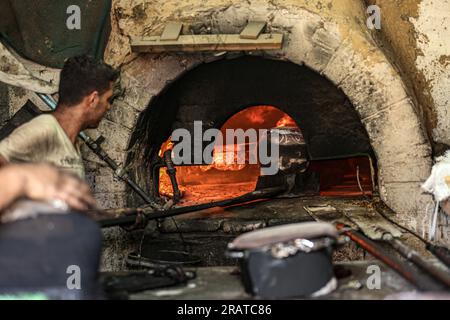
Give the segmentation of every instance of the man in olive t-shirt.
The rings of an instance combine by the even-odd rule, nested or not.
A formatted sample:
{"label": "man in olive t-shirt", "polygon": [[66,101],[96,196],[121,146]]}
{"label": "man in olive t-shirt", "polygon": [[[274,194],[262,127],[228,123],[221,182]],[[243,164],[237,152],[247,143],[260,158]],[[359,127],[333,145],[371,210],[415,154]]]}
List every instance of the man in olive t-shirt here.
{"label": "man in olive t-shirt", "polygon": [[53,164],[64,171],[72,173],[84,180],[85,176],[83,162],[81,157],[78,142],[74,145],[56,119],[53,115],[48,114],[39,116],[19,127],[11,135],[0,142],[0,156],[7,161],[12,163],[29,162],[44,162]]}
{"label": "man in olive t-shirt", "polygon": [[14,130],[9,136],[0,142],[0,167],[8,163],[35,162],[41,162],[53,164],[66,172],[70,172],[84,179],[84,168],[77,140],[78,135],[82,130],[97,128],[102,118],[111,106],[112,91],[113,84],[118,76],[118,72],[103,62],[95,60],[88,56],[78,56],[67,59],[61,72],[59,88],[59,101],[56,110],[51,114],[41,115]]}

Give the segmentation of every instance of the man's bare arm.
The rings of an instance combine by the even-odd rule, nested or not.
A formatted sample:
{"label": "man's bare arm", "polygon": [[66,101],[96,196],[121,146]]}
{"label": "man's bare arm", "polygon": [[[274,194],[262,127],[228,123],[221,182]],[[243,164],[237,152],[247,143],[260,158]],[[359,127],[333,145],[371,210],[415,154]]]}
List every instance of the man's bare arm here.
{"label": "man's bare arm", "polygon": [[71,208],[82,210],[86,210],[95,207],[95,202],[87,185],[77,178],[59,171],[53,167],[48,165],[27,164],[21,165],[8,165],[0,169],[0,180],[1,184],[0,191],[0,212],[17,199],[23,197],[34,200],[41,201],[45,201],[59,199],[66,202]]}
{"label": "man's bare arm", "polygon": [[17,177],[15,177],[15,170],[11,170],[6,167],[0,169],[0,181],[2,185],[0,189],[0,215],[2,210],[9,206],[13,201],[21,197],[23,193],[22,187],[23,181]]}

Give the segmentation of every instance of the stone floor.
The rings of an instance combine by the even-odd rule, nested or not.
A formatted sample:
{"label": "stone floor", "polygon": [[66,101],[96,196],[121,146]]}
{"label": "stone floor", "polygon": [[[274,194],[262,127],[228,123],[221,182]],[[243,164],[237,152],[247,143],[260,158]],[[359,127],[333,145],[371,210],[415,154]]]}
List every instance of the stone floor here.
{"label": "stone floor", "polygon": [[[348,299],[355,300],[368,299],[375,300],[389,298],[393,298],[393,294],[398,294],[403,292],[410,293],[414,292],[414,287],[393,271],[387,268],[381,263],[373,261],[354,262],[336,263],[336,266],[342,267],[351,272],[351,275],[338,281],[338,289],[326,296],[320,297],[320,299]],[[130,295],[130,299],[149,300],[156,300],[167,299],[174,300],[179,299],[200,300],[211,299],[226,300],[255,299],[246,293],[241,283],[239,274],[236,267],[207,267],[196,269],[197,274],[197,278],[190,281],[187,285],[179,286],[163,289],[146,291]],[[370,289],[367,284],[368,278],[372,274],[367,272],[369,266],[378,265],[381,271],[381,277],[380,288]]]}
{"label": "stone floor", "polygon": [[[144,257],[154,258],[156,253],[166,250],[171,251],[188,251],[200,261],[195,266],[197,277],[186,285],[131,294],[129,299],[252,299],[244,290],[240,278],[237,261],[226,257],[225,252],[228,243],[241,233],[261,228],[290,223],[318,220],[334,222],[346,219],[349,224],[359,229],[372,239],[378,239],[380,226],[397,235],[405,242],[429,258],[415,239],[407,233],[403,233],[390,224],[374,209],[373,202],[354,199],[312,198],[296,198],[274,199],[262,202],[256,202],[234,207],[209,209],[176,217],[172,219],[166,219],[157,226],[150,227],[141,239],[138,252]],[[413,291],[413,287],[401,277],[351,242],[337,249],[333,257],[333,262],[336,267],[347,271],[347,276],[339,278],[338,289],[324,298],[329,299],[383,299],[392,294]],[[366,284],[369,274],[367,268],[372,265],[380,266],[381,273],[381,288],[370,290]],[[384,245],[385,249],[392,253],[388,246]],[[185,266],[186,270],[194,267]],[[182,239],[178,231],[182,232]]]}

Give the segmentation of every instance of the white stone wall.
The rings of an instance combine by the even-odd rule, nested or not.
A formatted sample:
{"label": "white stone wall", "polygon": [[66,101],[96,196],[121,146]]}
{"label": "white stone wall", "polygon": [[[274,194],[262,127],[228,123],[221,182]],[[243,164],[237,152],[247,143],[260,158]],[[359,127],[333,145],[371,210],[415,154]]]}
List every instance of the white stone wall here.
{"label": "white stone wall", "polygon": [[437,120],[436,126],[433,132],[433,140],[450,145],[450,0],[440,0],[438,1],[422,1],[419,6],[419,16],[415,19],[411,19],[416,31],[416,46],[420,52],[417,57],[416,62],[416,67],[424,76],[430,88],[431,98],[433,102]]}

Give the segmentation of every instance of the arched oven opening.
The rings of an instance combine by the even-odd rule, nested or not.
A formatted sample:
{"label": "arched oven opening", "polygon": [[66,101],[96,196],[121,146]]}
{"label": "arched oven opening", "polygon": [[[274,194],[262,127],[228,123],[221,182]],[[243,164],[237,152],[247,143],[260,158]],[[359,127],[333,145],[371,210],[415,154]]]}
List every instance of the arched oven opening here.
{"label": "arched oven opening", "polygon": [[[179,205],[188,206],[238,197],[250,192],[283,183],[288,185],[285,193],[294,196],[371,197],[376,190],[376,160],[366,132],[357,113],[344,93],[327,79],[306,67],[283,61],[247,56],[235,59],[222,60],[198,66],[167,86],[165,90],[152,100],[147,109],[140,116],[131,141],[128,164],[141,184],[146,186],[153,197],[167,201],[174,197],[174,188],[164,162],[164,155],[169,149],[172,156],[175,144],[172,140],[173,130],[182,129],[190,134],[192,161],[187,164],[175,165]],[[210,162],[196,159],[194,153],[203,153],[208,144],[196,131],[200,130],[201,134],[212,128],[218,129],[225,138],[227,129],[247,131],[265,129],[270,134],[276,132],[279,137],[279,173],[270,175],[261,174],[261,162],[250,163],[248,159],[258,151],[247,136],[244,143],[225,141],[221,150],[215,144]],[[237,160],[241,149],[245,150],[245,163],[228,163],[224,158]],[[140,201],[130,195],[130,202],[134,205]],[[260,143],[262,138],[258,135],[256,143]]]}
{"label": "arched oven opening", "polygon": [[[222,136],[226,137],[227,130],[237,130],[241,129],[247,132],[249,129],[260,130],[276,130],[281,136],[279,145],[281,153],[278,160],[282,171],[282,175],[286,176],[289,170],[294,170],[293,185],[286,191],[297,195],[350,197],[357,196],[372,196],[374,189],[371,156],[359,155],[334,159],[320,160],[311,160],[301,129],[292,117],[274,106],[265,105],[248,107],[237,113],[227,120],[220,129]],[[220,147],[216,143],[213,150],[212,162],[208,164],[175,166],[177,183],[179,189],[181,193],[180,205],[193,205],[238,197],[256,190],[271,186],[270,180],[277,180],[274,176],[261,177],[261,163],[250,163],[249,158],[253,156],[257,158],[257,145],[262,142],[259,136],[257,141],[240,143],[234,141],[232,145],[227,144]],[[173,185],[165,166],[158,168],[157,174],[153,176],[154,180],[154,187],[158,192],[155,196],[173,200],[174,194]],[[170,136],[162,145],[158,155],[163,158],[164,153],[173,149],[174,143]],[[243,148],[245,153],[245,163],[238,163],[237,159]],[[232,161],[227,161],[227,155]],[[294,163],[297,167],[292,169]]]}

